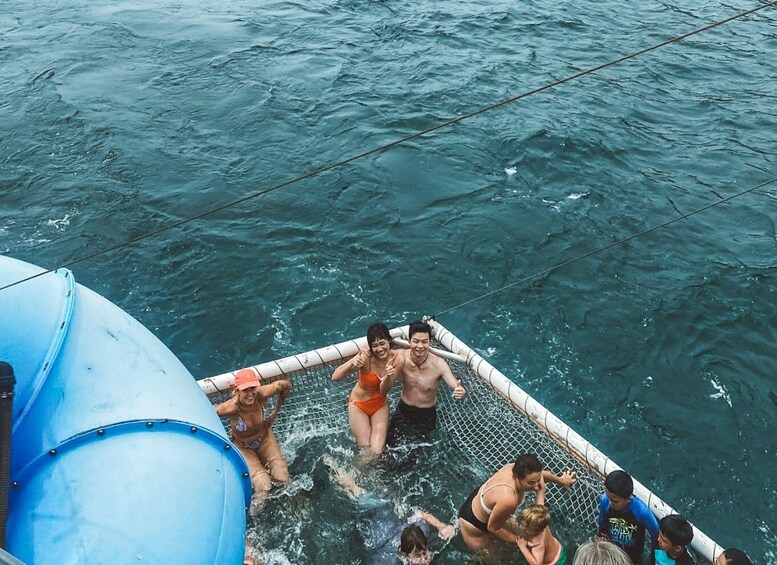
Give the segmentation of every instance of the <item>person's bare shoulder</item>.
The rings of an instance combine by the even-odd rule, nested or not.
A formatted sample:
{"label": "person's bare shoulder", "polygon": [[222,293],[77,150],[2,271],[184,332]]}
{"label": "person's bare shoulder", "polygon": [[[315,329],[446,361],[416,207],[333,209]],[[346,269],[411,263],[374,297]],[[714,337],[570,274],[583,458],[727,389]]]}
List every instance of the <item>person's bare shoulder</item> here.
{"label": "person's bare shoulder", "polygon": [[231,416],[238,412],[238,408],[234,398],[231,398],[226,401],[220,404],[215,407],[217,414],[222,417]]}
{"label": "person's bare shoulder", "polygon": [[448,372],[450,371],[450,367],[445,359],[434,354],[431,354],[432,360],[436,369],[439,370],[441,375],[443,371]]}

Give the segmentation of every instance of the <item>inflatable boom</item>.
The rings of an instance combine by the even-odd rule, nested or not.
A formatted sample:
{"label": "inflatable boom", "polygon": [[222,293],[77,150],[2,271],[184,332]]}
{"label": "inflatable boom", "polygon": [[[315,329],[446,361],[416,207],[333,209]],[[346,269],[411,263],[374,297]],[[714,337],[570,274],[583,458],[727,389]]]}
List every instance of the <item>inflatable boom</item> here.
{"label": "inflatable boom", "polygon": [[[187,369],[158,339],[125,312],[75,281],[71,272],[63,269],[0,291],[0,359],[12,364],[17,381],[13,406],[11,478],[6,550],[28,564],[219,564],[242,563],[245,535],[245,509],[250,502],[251,487],[244,459],[229,443],[219,418]],[[41,268],[0,255],[0,286],[42,272]]]}

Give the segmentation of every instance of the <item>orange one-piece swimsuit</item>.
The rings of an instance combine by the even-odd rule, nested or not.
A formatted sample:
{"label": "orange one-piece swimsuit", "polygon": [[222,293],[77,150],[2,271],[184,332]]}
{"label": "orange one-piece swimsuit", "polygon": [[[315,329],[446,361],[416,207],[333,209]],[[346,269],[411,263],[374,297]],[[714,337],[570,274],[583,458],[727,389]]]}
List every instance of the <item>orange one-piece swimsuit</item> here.
{"label": "orange one-piece swimsuit", "polygon": [[387,403],[387,396],[383,395],[379,392],[380,384],[380,377],[374,372],[363,373],[359,372],[358,381],[363,388],[371,393],[370,398],[363,401],[352,400],[349,395],[348,401],[352,403],[370,417],[373,415]]}

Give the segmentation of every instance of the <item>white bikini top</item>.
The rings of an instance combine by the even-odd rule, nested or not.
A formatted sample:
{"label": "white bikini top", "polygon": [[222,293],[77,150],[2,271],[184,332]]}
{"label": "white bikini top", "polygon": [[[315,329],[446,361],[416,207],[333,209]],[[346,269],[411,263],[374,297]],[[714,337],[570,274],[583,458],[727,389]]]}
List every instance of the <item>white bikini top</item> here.
{"label": "white bikini top", "polygon": [[[479,498],[481,507],[486,514],[490,516],[494,508],[489,508],[486,504],[484,499],[484,495],[490,490],[498,486],[507,486],[513,490],[518,497],[518,494],[513,485],[506,483],[498,483],[490,486],[484,490],[482,488],[486,486],[487,482],[480,487],[479,493]],[[519,499],[519,503],[521,502]]]}

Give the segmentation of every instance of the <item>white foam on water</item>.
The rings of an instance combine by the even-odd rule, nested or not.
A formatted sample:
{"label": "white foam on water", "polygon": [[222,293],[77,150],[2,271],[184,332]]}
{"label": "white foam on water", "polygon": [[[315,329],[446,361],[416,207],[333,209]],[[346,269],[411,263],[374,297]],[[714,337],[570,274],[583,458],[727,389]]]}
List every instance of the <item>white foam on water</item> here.
{"label": "white foam on water", "polygon": [[59,219],[48,219],[46,226],[52,226],[60,230],[67,226],[71,225],[70,224],[71,215],[68,212],[63,218]]}
{"label": "white foam on water", "polygon": [[288,497],[292,497],[301,492],[301,491],[312,492],[314,484],[312,476],[306,473],[294,476],[293,476],[291,481],[280,489],[274,491],[271,498]]}
{"label": "white foam on water", "polygon": [[44,238],[25,238],[24,243],[31,247],[35,247],[41,244],[49,243],[52,239]]}
{"label": "white foam on water", "polygon": [[269,565],[292,565],[288,558],[279,550],[271,550],[264,552],[260,552],[261,558],[260,562]]}
{"label": "white foam on water", "polygon": [[575,200],[589,196],[589,193],[585,192],[587,193],[573,193],[567,196],[566,198],[570,200]]}
{"label": "white foam on water", "polygon": [[291,341],[286,337],[293,334],[288,323],[288,312],[279,305],[276,305],[271,312],[271,317],[273,321],[274,335],[274,344],[278,351],[288,350]]}
{"label": "white foam on water", "polygon": [[723,398],[727,404],[731,407],[733,407],[730,395],[725,387],[719,383],[713,378],[709,381],[713,387],[717,392],[710,395],[710,399],[716,399]]}
{"label": "white foam on water", "polygon": [[766,522],[760,521],[757,527],[760,532],[764,534],[765,542],[767,549],[765,555],[767,559],[766,563],[777,563],[777,537]]}
{"label": "white foam on water", "polygon": [[517,173],[517,168],[514,167],[504,168],[505,173],[509,176],[511,176]]}

